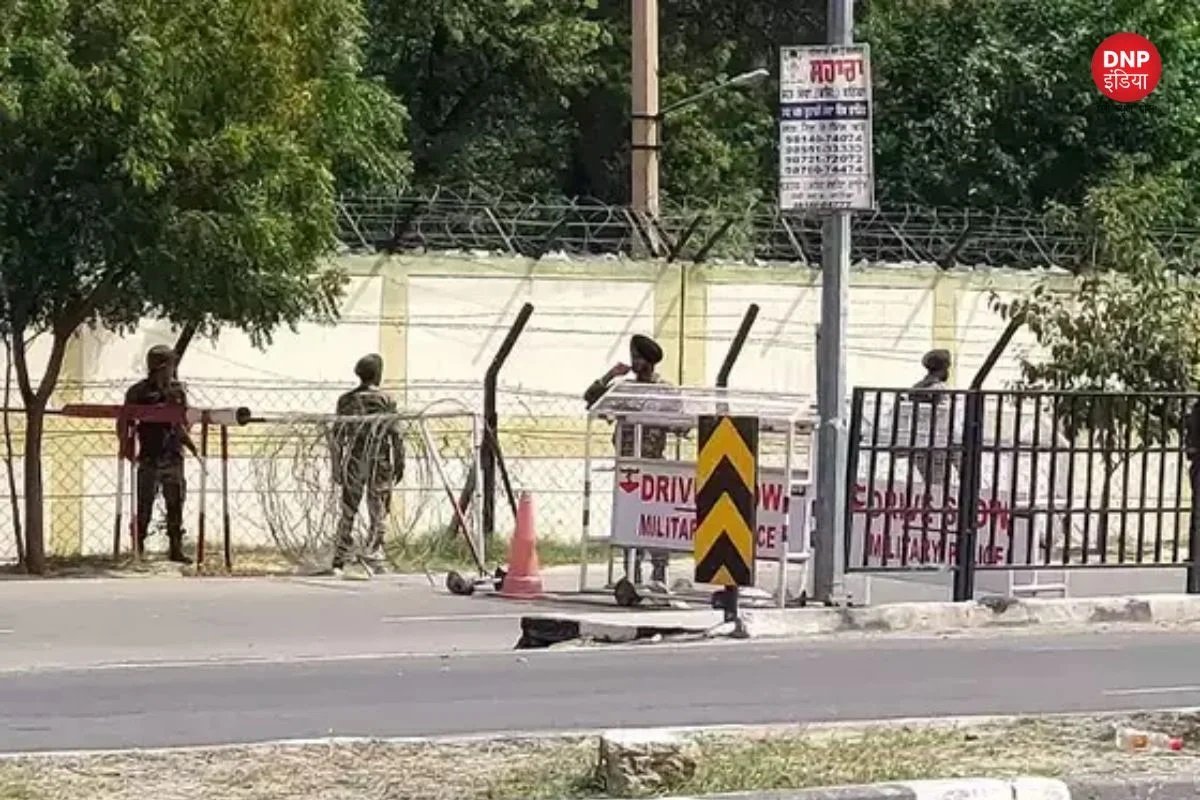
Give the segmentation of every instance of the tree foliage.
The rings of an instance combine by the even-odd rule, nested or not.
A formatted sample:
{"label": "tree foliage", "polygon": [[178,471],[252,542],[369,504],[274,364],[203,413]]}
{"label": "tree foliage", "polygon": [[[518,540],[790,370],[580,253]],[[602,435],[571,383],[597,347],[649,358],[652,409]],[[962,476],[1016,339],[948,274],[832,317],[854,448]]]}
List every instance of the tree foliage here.
{"label": "tree foliage", "polygon": [[[876,0],[866,18],[862,33],[871,44],[877,79],[877,160],[883,196],[942,204],[1040,208],[1049,201],[1077,204],[1114,168],[1122,156],[1139,155],[1151,171],[1182,164],[1194,178],[1200,165],[1193,144],[1200,131],[1200,21],[1194,4],[1106,0]],[[1104,98],[1093,85],[1089,63],[1096,46],[1111,33],[1129,29],[1151,37],[1166,64],[1159,88],[1144,102],[1124,106]]]}
{"label": "tree foliage", "polygon": [[[878,0],[858,4],[858,39],[872,44],[875,80],[878,193],[882,202],[1041,209],[1051,202],[1077,204],[1116,170],[1123,158],[1136,155],[1151,173],[1175,168],[1195,186],[1200,175],[1200,158],[1192,144],[1200,137],[1200,20],[1194,3],[1111,0]],[[537,195],[587,195],[618,204],[628,201],[631,30],[629,3],[622,0],[449,0],[440,4],[367,0],[371,28],[369,67],[410,107],[416,182],[426,188],[446,183]],[[825,0],[662,0],[660,4],[660,78],[664,106],[737,73],[766,66],[775,74],[781,46],[821,42],[825,34]],[[777,83],[719,93],[665,120],[662,193],[669,202],[749,204],[775,195]],[[1166,65],[1160,87],[1147,101],[1129,106],[1107,101],[1092,84],[1089,59],[1098,43],[1117,30],[1139,30],[1154,40]]]}
{"label": "tree foliage", "polygon": [[1028,296],[994,304],[1005,318],[1019,316],[1034,336],[1039,348],[1020,361],[1024,386],[1065,391],[1110,392],[1184,391],[1193,388],[1200,365],[1200,319],[1194,311],[1200,306],[1200,282],[1180,269],[1184,264],[1168,262],[1148,234],[1157,222],[1180,222],[1185,194],[1177,176],[1137,176],[1128,163],[1117,171],[1117,178],[1090,191],[1080,211],[1070,214],[1072,222],[1092,234],[1097,250],[1097,267],[1077,279],[1070,292],[1053,278],[1042,281]]}
{"label": "tree foliage", "polygon": [[[332,313],[342,276],[322,265],[335,244],[335,203],[339,177],[346,186],[399,186],[407,177],[404,110],[385,90],[360,78],[363,20],[355,0],[3,0],[0,6],[0,321],[12,344],[18,386],[26,409],[26,488],[29,567],[40,570],[42,557],[40,449],[41,415],[55,386],[69,338],[84,323],[124,331],[146,316],[199,324],[208,331],[231,324],[263,342],[277,326]],[[26,362],[27,342],[41,333],[51,340],[49,360],[39,382]]]}
{"label": "tree foliage", "polygon": [[406,105],[412,116],[411,130],[414,166],[422,184],[471,184],[498,191],[534,194],[556,193],[569,162],[574,131],[569,109],[603,74],[606,62],[599,52],[613,38],[597,18],[595,0],[449,0],[438,4],[400,0],[367,0],[371,37],[367,52],[369,66]]}

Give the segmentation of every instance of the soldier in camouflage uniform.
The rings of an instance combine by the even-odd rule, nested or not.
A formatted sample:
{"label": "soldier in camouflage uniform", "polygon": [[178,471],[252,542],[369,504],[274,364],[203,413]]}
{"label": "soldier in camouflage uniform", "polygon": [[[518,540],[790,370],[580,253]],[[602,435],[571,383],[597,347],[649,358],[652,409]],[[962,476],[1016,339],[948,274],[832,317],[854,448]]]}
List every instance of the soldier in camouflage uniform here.
{"label": "soldier in camouflage uniform", "polygon": [[[951,356],[948,350],[942,349],[936,349],[924,354],[922,364],[926,371],[926,375],[912,387],[916,389],[933,389],[940,390],[948,388],[949,371],[951,364]],[[910,396],[914,401],[934,403],[938,403],[941,398],[936,392],[911,392]]]}
{"label": "soldier in camouflage uniform", "polygon": [[365,560],[373,572],[383,572],[386,563],[383,542],[393,485],[402,481],[405,466],[404,445],[400,435],[395,402],[379,388],[384,364],[379,354],[371,354],[360,359],[354,368],[361,385],[340,397],[337,403],[337,416],[354,418],[335,422],[332,439],[334,479],[341,487],[341,512],[332,567],[336,571],[341,570],[353,545],[353,528],[359,505],[366,493],[369,528]]}
{"label": "soldier in camouflage uniform", "polygon": [[[182,517],[186,490],[183,447],[195,454],[196,450],[186,427],[180,424],[149,422],[137,422],[136,513],[137,550],[141,555],[148,534],[155,498],[161,488],[166,505],[169,560],[189,565],[192,561],[183,553],[182,542],[183,534]],[[125,405],[177,405],[187,408],[185,387],[175,378],[175,352],[167,346],[159,345],[151,348],[146,355],[148,377],[131,386],[125,396]]]}
{"label": "soldier in camouflage uniform", "polygon": [[[910,462],[922,480],[924,493],[928,496],[936,486],[940,492],[948,485],[948,469],[958,470],[958,456],[938,447],[942,439],[949,443],[951,421],[949,417],[950,409],[946,407],[947,398],[938,391],[915,391],[908,394],[914,405],[914,412],[920,409],[921,413],[914,413],[911,425],[918,425],[918,420],[923,419],[927,421],[925,429],[919,427],[916,435],[917,447],[933,447],[932,452],[913,452],[910,457]],[[912,387],[918,390],[944,390],[948,388],[949,370],[951,366],[951,356],[948,350],[936,349],[925,354],[921,362],[927,375]],[[939,436],[940,431],[945,431],[945,436]]]}
{"label": "soldier in camouflage uniform", "polygon": [[[618,363],[590,385],[583,396],[589,410],[605,394],[616,379],[631,374],[636,384],[655,384],[661,387],[671,386],[654,370],[663,358],[663,349],[652,339],[642,335],[634,335],[630,341],[630,364]],[[669,427],[644,425],[641,428],[641,459],[664,459]],[[614,434],[614,443],[621,457],[634,456],[636,424],[619,424]],[[650,551],[652,566],[652,582],[666,584],[670,554],[666,551]],[[639,404],[638,410],[651,410],[670,413],[676,410],[677,403],[648,400]],[[641,583],[641,567],[646,551],[639,551],[636,556],[634,582]]]}

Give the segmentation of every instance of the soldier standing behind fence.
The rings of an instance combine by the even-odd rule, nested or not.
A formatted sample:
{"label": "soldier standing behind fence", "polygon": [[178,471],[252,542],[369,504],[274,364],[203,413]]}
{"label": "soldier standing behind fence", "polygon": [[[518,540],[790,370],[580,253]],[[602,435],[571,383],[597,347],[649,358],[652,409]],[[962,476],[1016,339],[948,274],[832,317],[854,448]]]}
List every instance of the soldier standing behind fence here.
{"label": "soldier standing behind fence", "polygon": [[[663,349],[652,339],[643,335],[634,335],[630,343],[630,364],[618,363],[590,385],[583,395],[589,409],[605,394],[616,379],[631,374],[635,383],[671,386],[654,370],[663,358]],[[641,459],[664,459],[669,427],[654,425],[641,425]],[[621,457],[633,457],[635,452],[635,424],[620,424],[614,434],[614,443]],[[666,585],[669,551],[650,551],[652,566],[652,582]],[[632,410],[657,410],[669,413],[674,404],[649,401]],[[635,562],[634,583],[641,583],[641,567],[645,552],[638,550]]]}
{"label": "soldier standing behind fence", "polygon": [[[948,488],[948,467],[958,469],[958,456],[949,452],[952,436],[950,412],[945,401],[947,396],[940,392],[948,388],[949,371],[952,363],[949,351],[937,348],[925,354],[921,362],[927,373],[913,388],[935,391],[914,391],[909,393],[909,399],[915,404],[911,422],[916,428],[916,452],[910,453],[910,463],[922,480],[924,493],[928,497],[936,485],[940,489]],[[927,426],[918,426],[919,420],[928,420]],[[921,452],[921,448],[928,448],[933,452]],[[940,436],[938,431],[945,431],[946,435]]]}
{"label": "soldier standing behind fence", "polygon": [[[169,560],[185,564],[193,563],[183,552],[182,514],[186,492],[183,447],[195,454],[196,450],[185,425],[143,421],[136,423],[136,434],[138,439],[136,477],[136,547],[139,555],[143,554],[156,496],[161,488],[166,506]],[[157,344],[147,352],[146,361],[148,376],[130,387],[125,396],[125,405],[176,405],[186,408],[187,400],[183,385],[175,378],[175,352],[167,346]],[[121,429],[122,442],[126,441],[125,431]]]}
{"label": "soldier standing behind fence", "polygon": [[337,416],[352,418],[335,422],[332,433],[333,478],[341,487],[341,511],[332,566],[335,573],[341,570],[353,546],[353,528],[359,505],[366,493],[369,528],[364,563],[376,575],[386,570],[386,559],[383,544],[393,485],[402,481],[405,465],[404,447],[395,402],[379,388],[384,363],[378,354],[369,354],[355,364],[355,372],[360,381],[359,386],[338,398]]}

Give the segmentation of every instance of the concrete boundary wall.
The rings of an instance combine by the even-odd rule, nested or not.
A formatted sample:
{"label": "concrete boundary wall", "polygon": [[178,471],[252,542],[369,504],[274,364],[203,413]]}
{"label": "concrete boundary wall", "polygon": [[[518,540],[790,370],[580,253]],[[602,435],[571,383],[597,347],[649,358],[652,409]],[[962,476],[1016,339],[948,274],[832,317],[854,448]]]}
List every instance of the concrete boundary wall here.
{"label": "concrete boundary wall", "polygon": [[[669,264],[608,258],[589,260],[531,260],[463,255],[345,256],[338,262],[351,276],[338,325],[303,324],[298,332],[282,331],[263,352],[237,331],[223,332],[218,342],[194,341],[181,372],[198,401],[297,411],[330,411],[333,397],[353,384],[352,365],[361,354],[377,350],[385,357],[385,381],[411,406],[428,400],[429,392],[416,396],[411,386],[441,384],[469,387],[474,398],[488,362],[522,303],[531,301],[537,309],[502,375],[501,411],[514,458],[513,472],[547,497],[540,507],[547,534],[574,535],[578,513],[581,394],[586,384],[616,361],[627,359],[627,340],[634,332],[655,335],[666,353],[660,372],[674,383],[711,384],[748,303],[758,303],[761,315],[733,375],[733,386],[806,393],[815,391],[814,350],[820,291],[819,273],[809,267]],[[920,356],[931,347],[944,347],[954,355],[953,384],[965,387],[1004,326],[988,305],[993,290],[1006,298],[1032,289],[1038,274],[993,270],[941,270],[930,265],[861,265],[852,270],[849,339],[851,385],[908,385],[921,376]],[[146,348],[175,340],[167,323],[148,321],[127,337],[86,330],[69,346],[55,402],[118,402],[122,386],[138,377]],[[86,519],[84,496],[96,493],[77,442],[46,449],[51,542],[56,553],[81,552],[84,528],[103,527]],[[1017,375],[1017,355],[1030,346],[1028,336],[1019,336],[993,374],[990,385],[999,386]],[[0,527],[7,523],[7,504],[0,504]],[[0,539],[0,561],[12,546]]]}

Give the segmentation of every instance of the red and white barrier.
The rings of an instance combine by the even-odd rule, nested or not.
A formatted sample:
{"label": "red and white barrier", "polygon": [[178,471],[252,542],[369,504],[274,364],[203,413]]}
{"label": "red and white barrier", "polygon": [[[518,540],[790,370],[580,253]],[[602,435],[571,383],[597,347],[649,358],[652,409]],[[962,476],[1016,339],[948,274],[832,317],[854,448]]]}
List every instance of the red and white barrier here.
{"label": "red and white barrier", "polygon": [[129,470],[130,534],[131,549],[138,558],[136,537],[138,527],[135,468],[136,446],[136,425],[141,422],[183,425],[186,429],[198,423],[201,428],[198,459],[201,465],[200,496],[197,525],[196,560],[198,565],[204,563],[205,549],[207,481],[208,473],[208,433],[210,425],[220,426],[221,484],[224,562],[227,569],[232,567],[231,531],[228,491],[228,427],[244,426],[252,420],[251,409],[244,407],[200,408],[175,405],[87,404],[65,404],[60,411],[61,416],[88,419],[112,419],[117,421],[118,446],[113,545],[113,558],[119,558],[125,496],[125,470]]}

